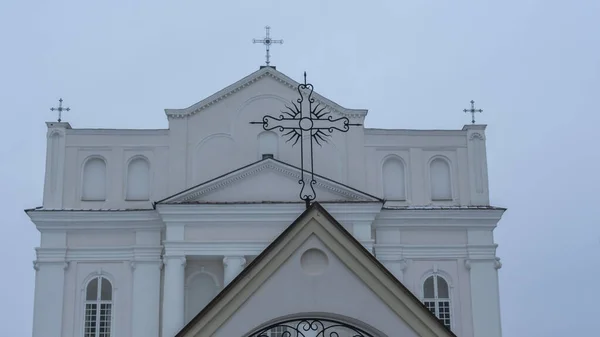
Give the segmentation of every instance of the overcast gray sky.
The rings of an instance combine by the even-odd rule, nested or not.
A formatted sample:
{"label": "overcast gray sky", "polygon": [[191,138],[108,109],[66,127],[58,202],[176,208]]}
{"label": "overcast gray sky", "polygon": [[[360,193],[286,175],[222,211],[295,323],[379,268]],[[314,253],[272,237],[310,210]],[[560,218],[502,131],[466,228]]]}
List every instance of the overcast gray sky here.
{"label": "overcast gray sky", "polygon": [[346,107],[370,109],[365,126],[382,128],[459,129],[471,119],[462,111],[472,98],[484,112],[476,120],[488,124],[487,135],[489,174],[492,205],[509,208],[495,233],[503,266],[500,277],[503,335],[509,337],[559,337],[584,335],[597,330],[600,274],[599,175],[600,170],[598,97],[600,92],[600,0],[561,0],[450,1],[446,0],[294,1],[3,1],[0,5],[0,98],[3,124],[0,173],[0,253],[5,264],[0,282],[1,295],[0,320],[4,336],[27,336],[31,334],[34,281],[34,249],[39,243],[39,234],[22,209],[41,205],[46,146],[44,122],[57,118],[49,109],[61,96],[72,110],[63,116],[74,128],[168,128],[163,108],[185,108],[254,71],[264,62],[264,48],[250,42],[263,36],[265,24],[271,25],[273,38],[283,38],[285,44],[272,47],[272,65],[298,81],[305,69],[318,92]]}

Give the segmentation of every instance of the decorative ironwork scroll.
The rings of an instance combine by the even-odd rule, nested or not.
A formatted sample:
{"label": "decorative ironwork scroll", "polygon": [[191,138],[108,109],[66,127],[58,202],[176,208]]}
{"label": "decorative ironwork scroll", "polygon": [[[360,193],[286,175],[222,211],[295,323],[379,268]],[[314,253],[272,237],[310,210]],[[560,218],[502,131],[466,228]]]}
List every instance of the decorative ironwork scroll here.
{"label": "decorative ironwork scroll", "polygon": [[[329,111],[325,111],[326,108],[319,103],[315,104],[315,99],[312,97],[314,88],[312,84],[306,82],[306,72],[304,72],[304,83],[299,85],[297,89],[300,97],[295,102],[291,100],[292,106],[286,105],[286,110],[282,110],[278,118],[268,115],[264,116],[262,122],[249,122],[252,124],[262,124],[264,131],[277,130],[281,132],[286,132],[282,135],[287,138],[286,142],[293,141],[292,147],[300,141],[301,161],[301,178],[298,183],[302,185],[300,193],[300,199],[306,202],[306,208],[310,207],[310,202],[316,198],[316,193],[313,186],[316,182],[314,178],[313,149],[315,143],[320,146],[325,143],[334,131],[347,132],[351,126],[359,126],[363,124],[351,123],[347,117],[335,118],[331,116]],[[305,146],[308,146],[308,158],[305,159]],[[308,138],[309,143],[305,145],[305,138]]]}
{"label": "decorative ironwork scroll", "polygon": [[320,319],[298,319],[280,322],[261,329],[247,337],[376,337],[359,328],[336,320]]}

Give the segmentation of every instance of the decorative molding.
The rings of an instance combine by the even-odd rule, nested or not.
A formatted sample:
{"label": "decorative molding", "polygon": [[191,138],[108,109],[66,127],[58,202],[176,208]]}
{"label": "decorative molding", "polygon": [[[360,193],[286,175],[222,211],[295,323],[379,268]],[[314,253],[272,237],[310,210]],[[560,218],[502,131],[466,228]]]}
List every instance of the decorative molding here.
{"label": "decorative molding", "polygon": [[47,138],[50,138],[54,136],[54,135],[58,135],[60,137],[64,137],[66,134],[65,129],[59,128],[52,128],[54,129],[50,129],[47,134]]}
{"label": "decorative molding", "polygon": [[240,262],[236,265],[243,266],[245,266],[246,262],[246,260],[244,256],[240,256],[230,255],[229,256],[225,256],[223,259],[223,265],[226,267],[228,267],[232,265],[228,262],[231,260],[232,262],[235,261]]}
{"label": "decorative molding", "polygon": [[[269,77],[289,88],[295,91],[299,84],[295,81],[276,70],[269,67],[265,67],[251,74],[244,78],[197,103],[185,109],[164,109],[169,119],[185,118],[191,116],[216,104],[234,94],[246,88],[259,81],[260,79]],[[351,118],[364,118],[367,114],[367,110],[352,110],[343,108],[335,103],[314,92],[315,101],[319,103],[324,107],[334,113]]]}
{"label": "decorative molding", "polygon": [[[197,186],[194,191],[174,198],[166,202],[188,202],[196,200],[200,197],[213,191],[221,189],[236,182],[257,174],[262,171],[269,169],[289,177],[295,180],[300,179],[299,169],[285,166],[273,160],[258,161],[255,166],[251,166],[241,171],[211,182]],[[316,177],[316,186],[345,197],[355,201],[378,201],[365,195],[342,187],[332,182],[326,180],[320,177]]]}
{"label": "decorative molding", "polygon": [[483,134],[477,132],[473,132],[469,137],[469,141],[473,141],[475,139],[481,140],[485,140],[485,136],[484,138]]}
{"label": "decorative molding", "polygon": [[162,261],[164,265],[168,265],[170,263],[175,263],[170,261],[172,261],[179,260],[180,264],[183,268],[185,268],[187,264],[187,261],[186,256],[163,256]]}
{"label": "decorative molding", "polygon": [[96,230],[100,229],[123,230],[134,230],[138,229],[151,230],[160,230],[164,228],[164,224],[155,210],[150,210],[52,210],[37,209],[25,211],[40,232],[47,230]]}
{"label": "decorative molding", "polygon": [[469,259],[465,259],[464,262],[465,267],[467,270],[471,270],[471,260]]}
{"label": "decorative molding", "polygon": [[39,262],[35,261],[31,261],[33,262],[33,267],[35,271],[39,271],[40,267],[39,269],[40,265]]}
{"label": "decorative molding", "polygon": [[405,271],[408,267],[408,261],[405,259],[403,258],[399,261],[400,269],[403,272],[405,272]]}
{"label": "decorative molding", "polygon": [[496,257],[494,264],[495,269],[497,270],[501,268],[502,266],[502,262],[501,264],[500,258]]}
{"label": "decorative molding", "polygon": [[437,259],[451,259],[472,258],[470,259],[484,260],[486,255],[493,257],[496,249],[496,245],[478,246],[479,254],[474,259],[469,250],[471,245],[461,244],[463,245],[421,245],[399,244],[383,244],[379,243],[374,245],[375,255],[382,260],[398,260],[393,256],[402,256],[403,259],[422,259],[426,258]]}

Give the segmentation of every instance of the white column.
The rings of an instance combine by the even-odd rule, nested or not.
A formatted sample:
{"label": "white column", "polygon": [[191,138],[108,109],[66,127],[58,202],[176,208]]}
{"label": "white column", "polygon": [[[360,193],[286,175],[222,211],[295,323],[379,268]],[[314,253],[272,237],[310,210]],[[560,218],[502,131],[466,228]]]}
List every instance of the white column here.
{"label": "white column", "polygon": [[133,294],[132,327],[132,337],[159,337],[160,287],[160,269],[161,263],[158,259],[157,261],[132,261],[131,266],[133,270]]}
{"label": "white column", "polygon": [[62,330],[64,275],[68,264],[63,261],[59,262],[39,262],[35,261],[34,266],[36,271],[35,282],[33,325],[33,330],[32,337],[62,336]]}
{"label": "white column", "polygon": [[170,337],[175,336],[184,325],[184,298],[185,294],[184,289],[185,270],[186,260],[185,256],[164,256],[163,261],[165,266],[164,281],[163,303],[162,312],[162,337]]}
{"label": "white column", "polygon": [[501,267],[499,260],[490,260],[488,259],[482,260],[475,259],[465,260],[465,265],[470,274],[471,294],[471,299],[473,318],[474,337],[502,337],[501,326],[498,278],[497,270]]}
{"label": "white column", "polygon": [[242,256],[225,256],[223,260],[224,268],[224,287],[228,285],[243,269],[247,260]]}

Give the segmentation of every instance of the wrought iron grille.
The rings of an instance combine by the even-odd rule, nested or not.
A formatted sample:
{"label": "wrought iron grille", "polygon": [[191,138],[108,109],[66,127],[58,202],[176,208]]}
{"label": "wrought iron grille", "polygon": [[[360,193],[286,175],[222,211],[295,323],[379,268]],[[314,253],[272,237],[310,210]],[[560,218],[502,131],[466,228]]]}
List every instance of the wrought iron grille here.
{"label": "wrought iron grille", "polygon": [[247,337],[376,337],[359,328],[346,323],[334,320],[313,318],[314,319],[298,319],[279,322],[268,326],[257,331]]}

